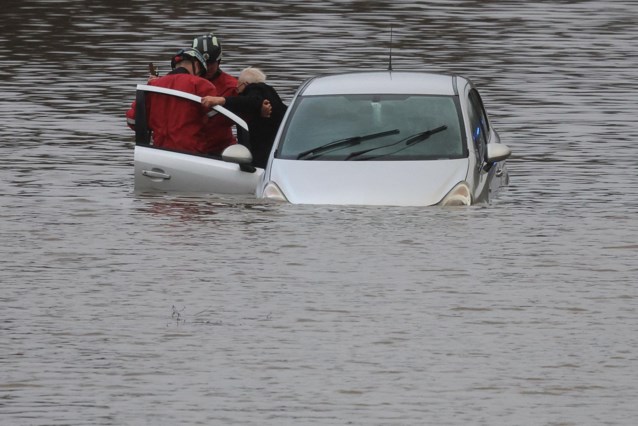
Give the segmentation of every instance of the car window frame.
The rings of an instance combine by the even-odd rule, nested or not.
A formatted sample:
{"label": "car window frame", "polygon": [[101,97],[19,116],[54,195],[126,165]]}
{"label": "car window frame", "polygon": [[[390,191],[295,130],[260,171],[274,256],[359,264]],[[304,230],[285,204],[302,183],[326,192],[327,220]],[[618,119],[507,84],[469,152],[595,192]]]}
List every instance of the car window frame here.
{"label": "car window frame", "polygon": [[[475,87],[471,87],[468,94],[468,99],[469,115],[470,121],[474,120],[478,120],[478,123],[470,122],[470,127],[472,138],[474,145],[479,167],[481,167],[485,161],[487,150],[487,144],[489,143],[490,125],[488,117],[480,94]],[[479,128],[478,136],[476,133],[476,124]]]}
{"label": "car window frame", "polygon": [[[282,124],[281,131],[276,141],[276,146],[272,157],[279,159],[294,159],[294,157],[282,156],[281,151],[292,120],[301,104],[303,99],[308,98],[335,97],[333,96],[371,96],[375,94],[361,93],[354,94],[342,93],[344,94],[307,95],[309,96],[300,95],[296,96],[289,109],[286,120]],[[400,97],[421,96],[432,96],[452,99],[456,111],[459,127],[459,134],[462,153],[458,156],[454,157],[450,159],[464,158],[468,158],[469,152],[467,145],[466,131],[466,127],[461,106],[461,103],[458,95],[441,95],[414,93],[383,93],[376,96],[395,96]],[[383,161],[410,161],[410,159],[402,159],[391,158]],[[420,159],[416,161],[437,160],[442,160],[437,158],[435,159]]]}

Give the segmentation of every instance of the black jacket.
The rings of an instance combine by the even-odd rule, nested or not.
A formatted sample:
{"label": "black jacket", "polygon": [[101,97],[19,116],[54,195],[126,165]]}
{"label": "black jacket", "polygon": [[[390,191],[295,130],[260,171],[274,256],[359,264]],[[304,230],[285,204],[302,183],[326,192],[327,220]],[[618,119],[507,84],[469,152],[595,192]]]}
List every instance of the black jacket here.
{"label": "black jacket", "polygon": [[[249,128],[249,141],[244,132],[238,132],[239,143],[248,147],[253,155],[253,166],[265,168],[277,132],[287,108],[277,93],[275,89],[265,83],[253,83],[246,86],[244,90],[239,96],[226,98],[224,107],[241,116],[247,121]],[[267,98],[272,106],[272,112],[270,118],[265,118],[260,115],[262,102]]]}

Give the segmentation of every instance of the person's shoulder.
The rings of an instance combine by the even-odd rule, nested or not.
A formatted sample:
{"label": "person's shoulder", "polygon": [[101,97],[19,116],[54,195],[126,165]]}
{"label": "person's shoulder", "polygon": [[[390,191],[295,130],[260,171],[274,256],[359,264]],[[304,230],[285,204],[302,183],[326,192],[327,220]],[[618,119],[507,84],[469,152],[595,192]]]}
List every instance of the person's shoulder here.
{"label": "person's shoulder", "polygon": [[213,83],[207,79],[203,77],[190,74],[187,74],[183,77],[185,81],[186,79],[194,84],[198,86],[204,87],[205,86],[211,86],[215,87]]}
{"label": "person's shoulder", "polygon": [[214,83],[207,79],[203,77],[199,76],[191,75],[192,79],[197,82],[202,84],[214,86]]}
{"label": "person's shoulder", "polygon": [[218,78],[223,80],[224,81],[229,82],[233,84],[236,84],[238,80],[237,78],[226,72],[222,70],[220,70],[220,74],[219,74]]}
{"label": "person's shoulder", "polygon": [[270,91],[272,92],[276,92],[275,88],[267,83],[266,82],[263,82],[259,83],[255,83],[258,85],[264,90]]}
{"label": "person's shoulder", "polygon": [[223,92],[234,93],[236,89],[238,81],[235,77],[223,71],[222,70],[217,78],[213,80],[213,84],[214,84]]}
{"label": "person's shoulder", "polygon": [[164,86],[167,84],[173,84],[178,81],[184,82],[187,81],[192,80],[192,78],[199,78],[201,77],[194,76],[187,72],[178,72],[182,70],[174,70],[170,72],[163,76],[153,79],[147,83],[151,85]]}
{"label": "person's shoulder", "polygon": [[263,82],[259,83],[254,83],[250,84],[245,88],[245,92],[246,92],[252,95],[257,95],[268,98],[278,98],[279,96],[276,90],[271,86],[266,83]]}
{"label": "person's shoulder", "polygon": [[160,87],[164,85],[169,81],[174,80],[174,74],[169,73],[163,76],[155,78],[147,82],[148,85],[156,86],[160,86]]}
{"label": "person's shoulder", "polygon": [[268,92],[269,92],[269,87],[266,83],[260,82],[258,83],[251,83],[246,86],[244,90],[245,93],[256,94],[264,94]]}
{"label": "person's shoulder", "polygon": [[210,81],[208,79],[197,76],[190,76],[194,78],[191,80],[200,96],[217,96],[218,92],[217,87]]}

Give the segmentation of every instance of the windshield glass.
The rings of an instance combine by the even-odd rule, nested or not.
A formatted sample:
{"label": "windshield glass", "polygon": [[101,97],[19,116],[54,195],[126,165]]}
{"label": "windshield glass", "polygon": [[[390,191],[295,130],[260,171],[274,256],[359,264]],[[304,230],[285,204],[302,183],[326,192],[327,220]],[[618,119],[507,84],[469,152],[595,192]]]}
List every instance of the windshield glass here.
{"label": "windshield glass", "polygon": [[467,153],[459,108],[455,97],[446,96],[386,95],[333,95],[329,96],[311,96],[298,98],[277,150],[277,157],[287,159],[344,161],[342,160],[361,161],[378,160],[382,161],[447,159],[466,157]]}

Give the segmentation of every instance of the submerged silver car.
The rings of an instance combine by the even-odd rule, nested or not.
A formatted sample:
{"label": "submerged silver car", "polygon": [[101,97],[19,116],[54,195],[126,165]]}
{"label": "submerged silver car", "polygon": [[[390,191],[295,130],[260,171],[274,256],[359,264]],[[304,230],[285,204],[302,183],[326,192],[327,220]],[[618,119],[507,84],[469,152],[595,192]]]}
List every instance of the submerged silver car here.
{"label": "submerged silver car", "polygon": [[[305,204],[393,205],[399,206],[466,205],[488,202],[500,187],[508,184],[506,161],[512,151],[501,143],[497,132],[492,128],[478,91],[469,80],[459,76],[397,71],[348,73],[312,78],[299,88],[285,116],[274,143],[266,170],[252,167],[250,151],[241,145],[232,145],[219,157],[198,156],[157,148],[141,139],[135,143],[135,189],[139,192],[155,191],[188,193],[253,194],[259,198]],[[138,84],[138,96],[145,91],[155,91],[200,102],[200,98],[187,93]],[[222,108],[215,107],[245,128],[245,122]]]}
{"label": "submerged silver car", "polygon": [[487,202],[500,186],[509,184],[506,161],[512,151],[501,143],[497,132],[492,128],[479,93],[470,80],[459,76],[397,71],[347,73],[310,79],[300,87],[287,112],[272,150],[270,159],[256,192],[258,197],[295,203],[315,204],[390,205],[402,206],[465,205]]}

